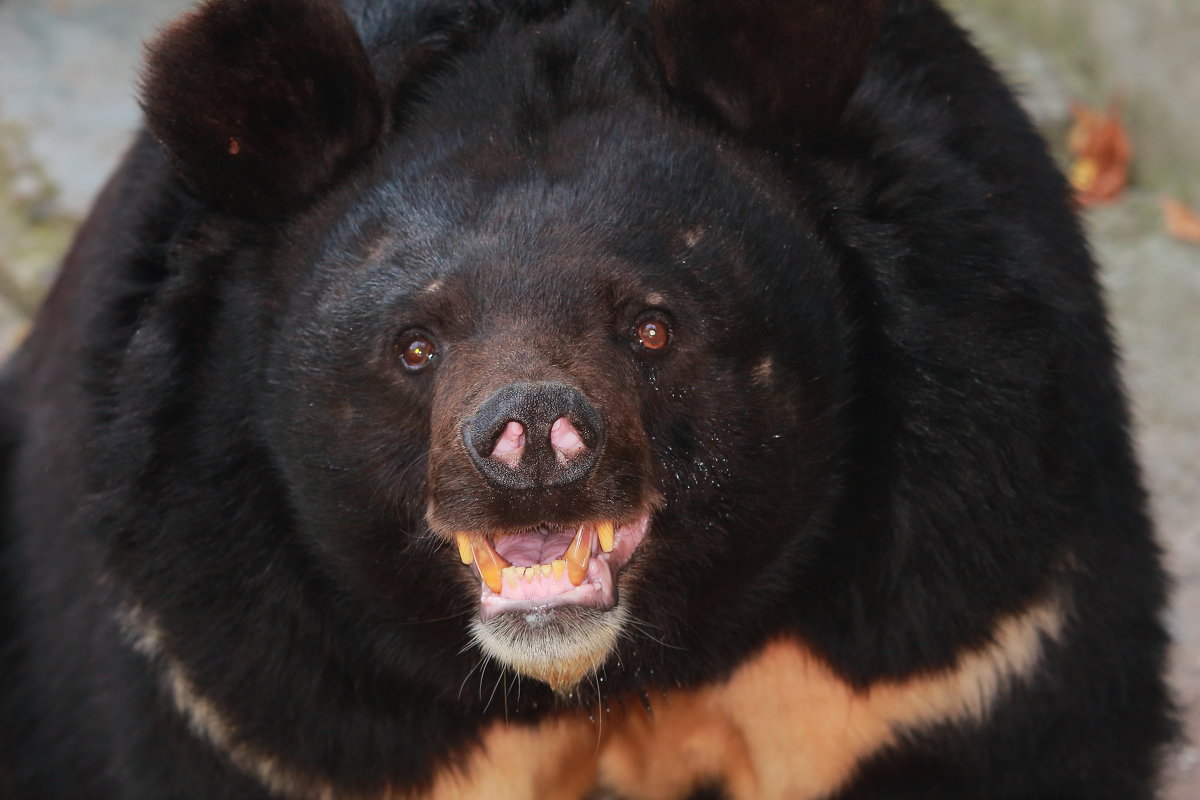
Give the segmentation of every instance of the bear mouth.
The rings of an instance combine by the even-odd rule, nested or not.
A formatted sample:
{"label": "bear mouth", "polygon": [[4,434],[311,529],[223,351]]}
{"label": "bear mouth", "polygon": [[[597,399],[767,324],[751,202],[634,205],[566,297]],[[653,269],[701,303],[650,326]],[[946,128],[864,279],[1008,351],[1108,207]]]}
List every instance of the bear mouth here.
{"label": "bear mouth", "polygon": [[621,523],[611,520],[589,521],[570,525],[546,524],[514,532],[461,532],[456,535],[460,558],[464,564],[472,566],[481,586],[481,618],[486,621],[508,612],[549,611],[562,606],[580,606],[606,610],[616,606],[616,578],[644,539],[649,525],[649,513],[631,522]]}

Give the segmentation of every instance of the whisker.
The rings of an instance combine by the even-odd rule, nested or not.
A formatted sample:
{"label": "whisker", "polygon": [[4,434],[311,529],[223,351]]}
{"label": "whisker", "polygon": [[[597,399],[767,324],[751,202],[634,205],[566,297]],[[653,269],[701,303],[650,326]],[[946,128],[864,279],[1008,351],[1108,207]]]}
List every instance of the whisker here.
{"label": "whisker", "polygon": [[491,693],[487,701],[484,706],[483,710],[484,714],[488,711],[501,682],[504,678],[504,674],[501,670]]}
{"label": "whisker", "polygon": [[503,695],[504,709],[505,723],[508,724],[509,720],[508,701],[509,689],[510,687],[507,673],[501,673],[504,680],[504,688]]}
{"label": "whisker", "polygon": [[466,675],[460,685],[456,699],[461,700],[462,691],[465,686],[465,684],[476,670],[481,668],[484,662],[484,657],[479,659],[474,667]]}
{"label": "whisker", "polygon": [[[487,666],[491,659],[491,657],[485,655],[483,665],[483,669],[480,669],[478,689],[478,700],[483,703],[482,692],[482,685]],[[486,706],[483,710],[486,711]]]}
{"label": "whisker", "polygon": [[[392,621],[390,624],[401,625],[415,625],[445,621],[471,615],[475,609],[467,609],[446,616],[423,619],[416,619]],[[460,653],[460,654],[471,646],[468,644]]]}
{"label": "whisker", "polygon": [[665,648],[683,652],[688,648],[672,644],[655,635],[653,631],[653,627],[650,623],[630,615],[625,621],[629,629],[622,632],[624,636],[629,636],[632,642],[632,632],[633,630]]}

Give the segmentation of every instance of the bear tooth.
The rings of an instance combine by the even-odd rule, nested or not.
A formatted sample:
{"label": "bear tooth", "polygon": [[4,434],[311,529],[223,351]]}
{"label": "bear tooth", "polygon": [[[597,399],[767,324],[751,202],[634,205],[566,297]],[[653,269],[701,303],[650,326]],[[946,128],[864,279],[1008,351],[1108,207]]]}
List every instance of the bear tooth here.
{"label": "bear tooth", "polygon": [[565,573],[567,565],[566,561],[562,559],[554,559],[551,565],[553,577],[556,579],[560,578]]}
{"label": "bear tooth", "polygon": [[498,594],[502,593],[502,570],[510,566],[510,563],[497,553],[493,547],[487,541],[480,541],[471,543],[473,557],[483,581],[492,592]]}
{"label": "bear tooth", "polygon": [[613,551],[615,544],[615,524],[611,521],[602,521],[596,525],[596,531],[600,546],[603,551],[608,553]]}
{"label": "bear tooth", "polygon": [[540,572],[543,577],[550,577],[552,573],[552,566],[549,564],[540,564],[539,567]]}
{"label": "bear tooth", "polygon": [[456,534],[457,545],[460,557],[463,564],[467,565],[471,564],[474,560],[470,538],[467,533],[461,532]]}
{"label": "bear tooth", "polygon": [[573,585],[578,586],[582,583],[586,575],[591,556],[592,542],[592,529],[581,525],[565,554],[565,559],[567,563],[569,579]]}
{"label": "bear tooth", "polygon": [[501,574],[503,581],[511,585],[515,584],[518,572],[520,568],[509,566],[501,570]]}

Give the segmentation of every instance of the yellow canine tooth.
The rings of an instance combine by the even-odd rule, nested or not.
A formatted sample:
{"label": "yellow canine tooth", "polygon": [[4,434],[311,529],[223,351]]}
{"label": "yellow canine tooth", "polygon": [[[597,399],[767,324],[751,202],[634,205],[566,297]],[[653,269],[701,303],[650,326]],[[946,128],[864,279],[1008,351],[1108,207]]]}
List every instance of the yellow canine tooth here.
{"label": "yellow canine tooth", "polygon": [[592,539],[591,530],[586,526],[580,526],[565,555],[568,569],[568,576],[572,584],[576,586],[580,585],[586,577],[587,571],[591,556],[591,549]]}
{"label": "yellow canine tooth", "polygon": [[510,566],[510,563],[497,553],[488,541],[480,541],[471,543],[473,557],[483,581],[493,593],[500,594],[502,590],[502,570]]}
{"label": "yellow canine tooth", "polygon": [[613,521],[602,521],[596,525],[596,532],[600,546],[603,552],[612,552],[615,545],[615,527]]}
{"label": "yellow canine tooth", "polygon": [[554,559],[551,565],[553,578],[558,579],[563,575],[566,570],[567,564],[565,560],[561,559]]}
{"label": "yellow canine tooth", "polygon": [[474,560],[470,538],[467,533],[460,532],[456,534],[456,539],[460,558],[463,564],[467,565],[471,564]]}

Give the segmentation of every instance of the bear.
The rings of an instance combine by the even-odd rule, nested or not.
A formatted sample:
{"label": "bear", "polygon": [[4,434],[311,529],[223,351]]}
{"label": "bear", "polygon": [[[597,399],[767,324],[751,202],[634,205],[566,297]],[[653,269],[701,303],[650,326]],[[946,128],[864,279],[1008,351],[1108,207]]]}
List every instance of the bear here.
{"label": "bear", "polygon": [[3,507],[0,606],[0,776],[12,798],[622,798],[627,799],[1150,798],[1175,724],[1163,677],[1165,580],[1128,431],[1129,418],[1098,280],[1064,181],[1002,79],[934,0],[208,0],[151,44],[140,90],[145,124],[83,225],[29,334],[0,377]]}

